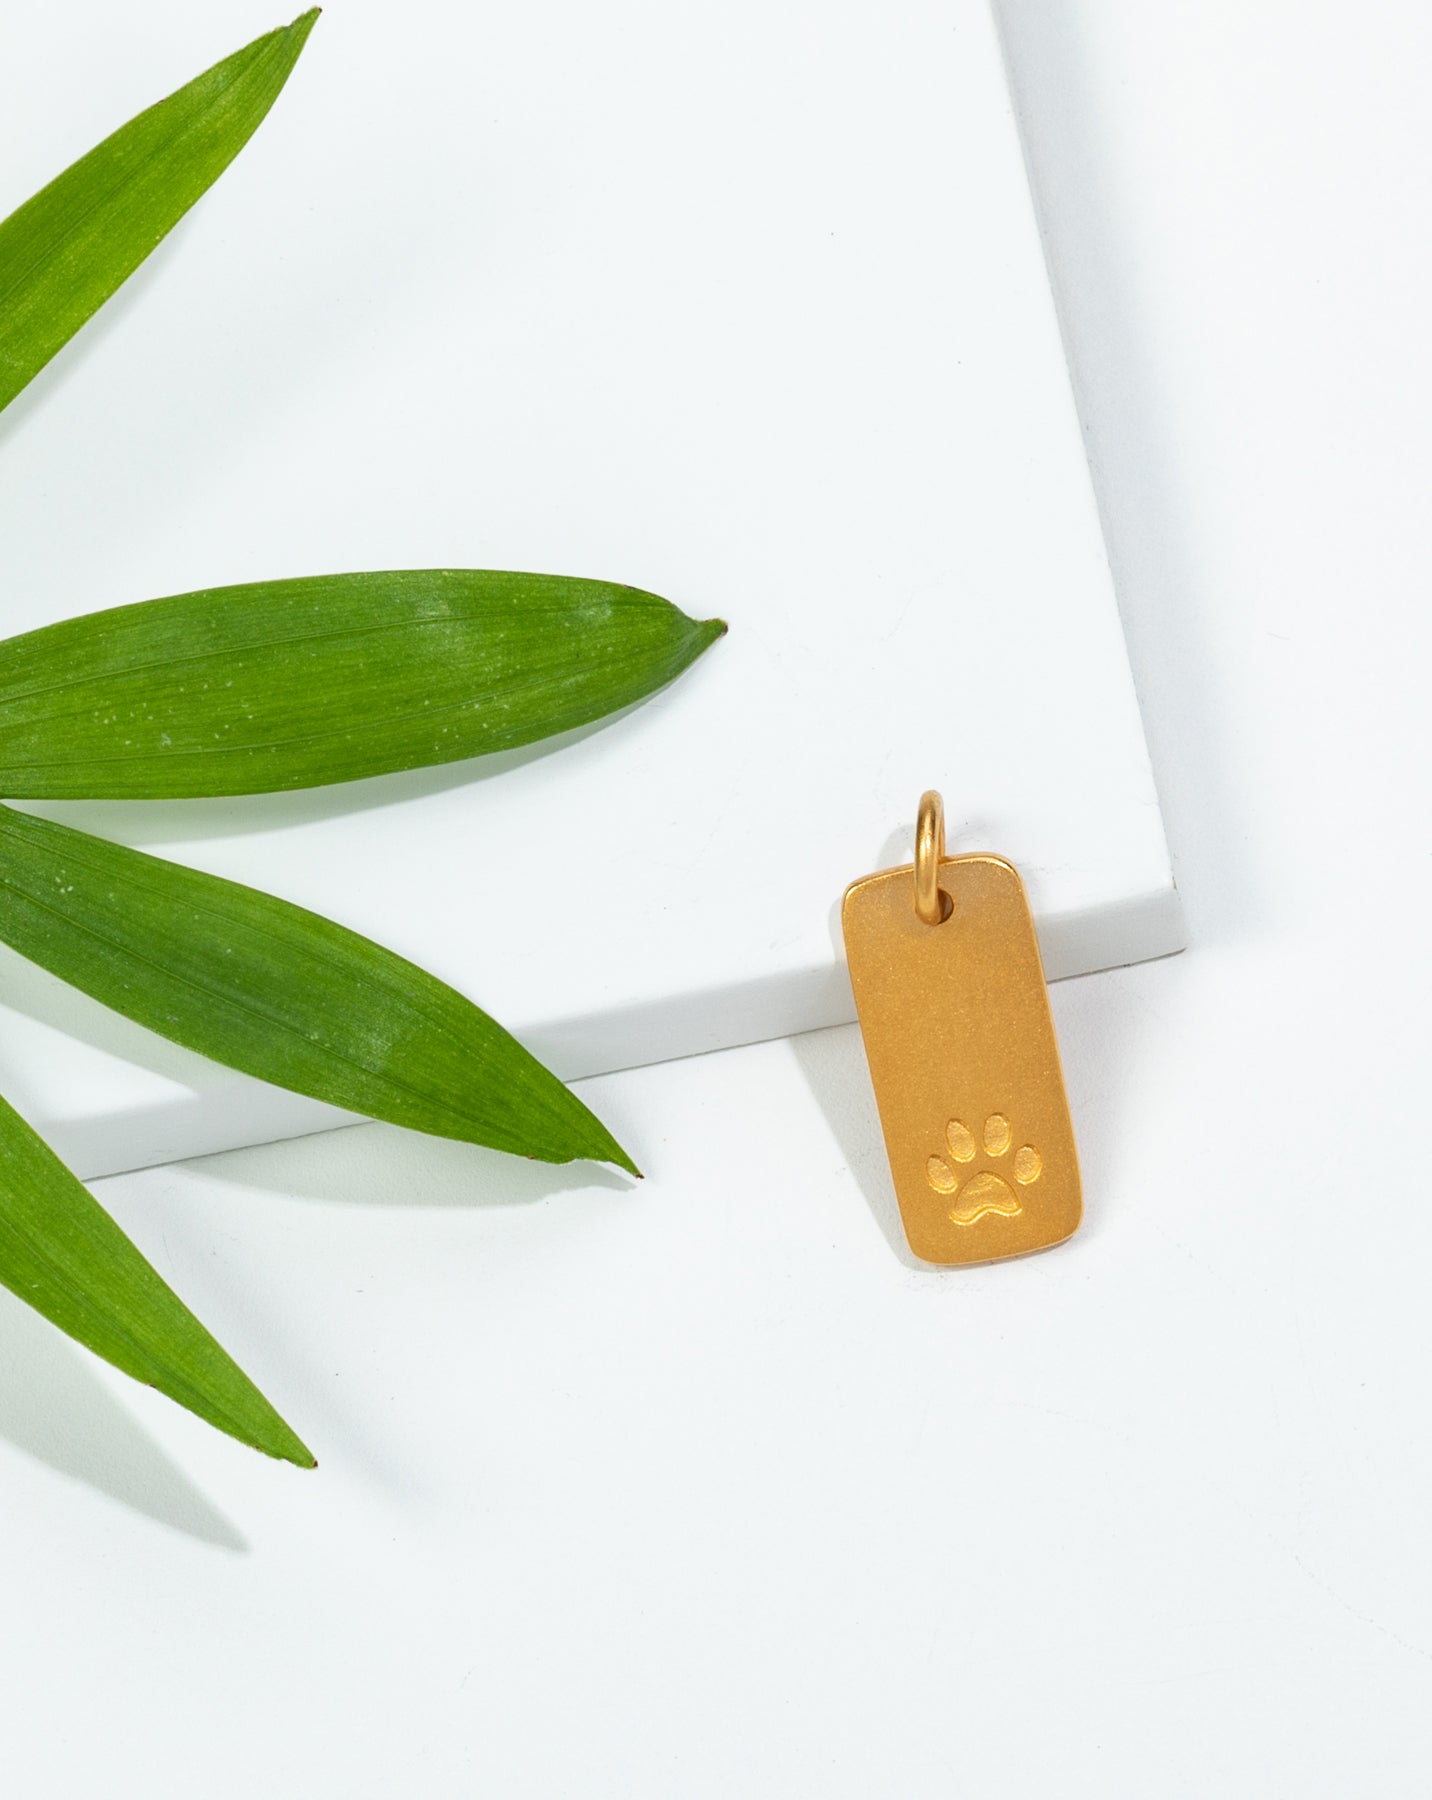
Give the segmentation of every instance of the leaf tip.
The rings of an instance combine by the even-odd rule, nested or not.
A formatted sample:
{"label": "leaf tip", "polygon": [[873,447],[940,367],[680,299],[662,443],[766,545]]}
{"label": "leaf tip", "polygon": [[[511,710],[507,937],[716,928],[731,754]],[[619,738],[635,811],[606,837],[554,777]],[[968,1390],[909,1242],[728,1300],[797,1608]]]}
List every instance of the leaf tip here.
{"label": "leaf tip", "polygon": [[291,1443],[285,1443],[282,1448],[270,1450],[269,1453],[277,1458],[303,1470],[315,1470],[318,1466],[317,1458],[313,1454],[297,1437],[291,1435]]}
{"label": "leaf tip", "polygon": [[315,6],[296,17],[284,30],[284,35],[296,41],[294,45],[295,55],[301,51],[321,13],[321,7]]}
{"label": "leaf tip", "polygon": [[305,1470],[317,1469],[317,1458],[281,1416],[259,1395],[260,1400],[269,1417],[263,1421],[259,1429],[240,1434],[252,1447],[273,1458]]}
{"label": "leaf tip", "polygon": [[643,1179],[642,1172],[631,1157],[610,1132],[603,1127],[602,1140],[590,1154],[594,1160],[600,1160],[619,1168],[637,1180]]}
{"label": "leaf tip", "polygon": [[683,669],[695,662],[718,640],[727,634],[729,628],[726,620],[717,618],[698,620],[682,615],[685,622],[683,629]]}

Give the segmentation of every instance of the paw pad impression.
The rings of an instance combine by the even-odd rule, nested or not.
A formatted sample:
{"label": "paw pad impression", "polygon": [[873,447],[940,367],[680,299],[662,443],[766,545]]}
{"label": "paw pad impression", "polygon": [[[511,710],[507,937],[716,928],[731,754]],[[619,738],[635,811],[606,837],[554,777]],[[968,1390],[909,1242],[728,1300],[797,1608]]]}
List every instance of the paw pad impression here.
{"label": "paw pad impression", "polygon": [[[931,1155],[926,1163],[929,1184],[937,1193],[953,1196],[958,1192],[961,1203],[947,1214],[952,1223],[969,1226],[990,1213],[1012,1216],[1021,1211],[1021,1201],[1003,1173],[984,1167],[963,1181],[961,1169],[979,1156],[979,1146],[972,1131],[959,1119],[950,1119],[945,1130],[947,1155]],[[1004,1163],[1014,1141],[1008,1117],[994,1112],[984,1122],[982,1140],[985,1157]],[[1025,1188],[1038,1180],[1044,1164],[1036,1147],[1026,1143],[1015,1152],[1011,1171],[1014,1182]]]}

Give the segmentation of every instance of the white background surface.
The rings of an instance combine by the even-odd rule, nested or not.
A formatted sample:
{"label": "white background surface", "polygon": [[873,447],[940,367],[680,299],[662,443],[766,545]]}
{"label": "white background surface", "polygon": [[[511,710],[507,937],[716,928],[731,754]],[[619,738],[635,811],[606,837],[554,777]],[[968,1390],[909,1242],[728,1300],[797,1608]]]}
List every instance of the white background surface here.
{"label": "white background surface", "polygon": [[[213,801],[61,804],[40,810],[312,906],[415,960],[478,1001],[569,1079],[852,1019],[835,911],[849,879],[908,857],[919,793],[946,789],[953,849],[998,849],[1023,870],[1053,977],[1175,950],[1182,926],[1046,275],[986,0],[739,1],[674,7],[669,0],[405,0],[340,0],[317,30],[271,116],[222,181],[77,343],[55,360],[0,423],[5,629],[193,587],[337,569],[450,565],[563,571],[636,583],[733,629],[678,685],[581,741],[314,792]],[[342,1115],[164,1044],[0,949],[0,1087],[84,1175],[321,1129]],[[0,161],[17,202],[116,121],[271,21],[248,0],[186,0],[80,1],[27,20],[0,80]],[[61,106],[43,74],[75,61],[84,72]],[[544,829],[561,844],[562,876],[535,865]]]}
{"label": "white background surface", "polygon": [[372,1127],[103,1183],[103,1197],[317,1446],[316,1476],[270,1467],[88,1361],[17,1306],[2,1305],[0,1689],[7,1781],[31,1800],[60,1794],[422,1796],[1171,1796],[1399,1800],[1426,1792],[1432,1741],[1427,1174],[1427,702],[1432,273],[1425,228],[1432,142],[1425,92],[1432,22],[1412,4],[1149,7],[1140,0],[1033,0],[1004,10],[1190,930],[1186,956],[1053,990],[1087,1177],[1087,1225],[1066,1247],[1020,1264],[936,1275],[899,1258],[857,1039],[845,1030],[592,1082],[587,1091],[653,1170],[642,1189],[585,1188]]}

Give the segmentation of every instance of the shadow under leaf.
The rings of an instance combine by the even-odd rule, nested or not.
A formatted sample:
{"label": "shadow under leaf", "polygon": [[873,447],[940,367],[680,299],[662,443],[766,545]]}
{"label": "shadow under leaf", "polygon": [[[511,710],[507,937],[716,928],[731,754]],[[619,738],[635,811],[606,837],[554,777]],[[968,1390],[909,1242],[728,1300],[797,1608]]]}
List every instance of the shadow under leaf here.
{"label": "shadow under leaf", "polygon": [[246,1552],[249,1547],[239,1532],[125,1410],[84,1356],[47,1322],[6,1291],[0,1294],[0,1436],[31,1458],[171,1530],[229,1552]]}
{"label": "shadow under leaf", "polygon": [[605,1166],[584,1162],[549,1164],[379,1123],[364,1123],[191,1160],[208,1177],[294,1199],[344,1205],[439,1208],[512,1206],[535,1203],[564,1192],[594,1188],[622,1194],[634,1188],[633,1178]]}

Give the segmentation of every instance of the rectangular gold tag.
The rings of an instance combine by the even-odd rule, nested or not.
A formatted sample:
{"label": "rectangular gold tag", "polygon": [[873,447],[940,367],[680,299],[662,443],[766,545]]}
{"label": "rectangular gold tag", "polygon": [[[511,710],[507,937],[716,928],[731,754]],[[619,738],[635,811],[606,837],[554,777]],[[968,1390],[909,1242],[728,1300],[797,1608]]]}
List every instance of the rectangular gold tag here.
{"label": "rectangular gold tag", "polygon": [[1081,1221],[1081,1190],[1074,1140],[1037,940],[1020,876],[1010,864],[992,855],[939,858],[938,887],[953,903],[943,921],[928,925],[917,915],[914,867],[890,869],[855,882],[845,893],[842,922],[851,979],[899,1206],[911,1248],[918,1257],[936,1264],[982,1263],[1046,1248],[1070,1236]]}

